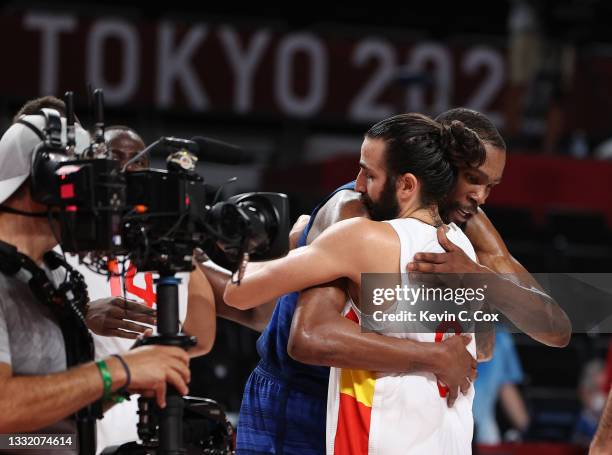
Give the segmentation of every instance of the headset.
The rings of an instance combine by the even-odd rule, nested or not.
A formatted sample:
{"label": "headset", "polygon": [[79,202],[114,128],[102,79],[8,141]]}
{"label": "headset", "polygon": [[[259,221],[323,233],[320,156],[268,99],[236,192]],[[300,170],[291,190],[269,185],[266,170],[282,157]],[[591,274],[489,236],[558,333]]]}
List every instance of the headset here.
{"label": "headset", "polygon": [[44,116],[45,120],[45,127],[43,132],[22,117],[17,122],[26,126],[32,130],[42,141],[33,151],[32,169],[30,174],[32,198],[36,201],[46,205],[56,205],[59,201],[59,189],[57,180],[55,177],[55,170],[60,162],[68,159],[66,152],[66,146],[62,141],[62,119],[60,114],[56,109],[44,108],[38,113]]}
{"label": "headset", "polygon": [[[58,111],[53,109],[44,108],[38,113],[45,117],[45,127],[42,131],[36,126],[27,120],[23,114],[16,123],[22,124],[31,130],[42,142],[34,148],[33,153],[32,167],[29,176],[32,199],[45,205],[58,204],[60,191],[59,186],[54,176],[58,162],[67,160],[66,149],[61,139],[62,125],[61,116]],[[25,216],[47,218],[53,215],[49,210],[37,212],[27,212],[0,204],[0,211]]]}

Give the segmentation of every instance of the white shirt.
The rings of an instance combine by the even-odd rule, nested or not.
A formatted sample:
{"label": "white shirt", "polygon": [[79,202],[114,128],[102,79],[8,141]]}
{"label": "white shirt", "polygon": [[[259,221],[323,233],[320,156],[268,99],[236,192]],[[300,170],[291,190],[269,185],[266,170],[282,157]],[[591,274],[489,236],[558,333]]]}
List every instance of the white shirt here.
{"label": "white shirt", "polygon": [[[115,277],[109,278],[91,271],[84,265],[79,263],[77,256],[66,255],[68,262],[84,276],[88,289],[90,301],[115,296],[137,301],[151,307],[156,307],[156,289],[155,280],[159,275],[149,272],[136,272],[134,267],[128,266],[128,271],[124,277]],[[104,418],[97,422],[97,453],[101,452],[105,447],[122,444],[128,442],[138,440],[137,429],[138,418],[137,413],[137,403],[138,395],[133,395],[131,400],[115,405],[104,414]],[[110,337],[100,336],[92,333],[95,347],[96,360],[105,358],[112,354],[119,354],[127,351],[134,345],[134,340],[116,337]],[[187,311],[187,302],[189,278],[189,273],[181,273],[176,276],[182,280],[179,286],[179,321],[184,322]]]}

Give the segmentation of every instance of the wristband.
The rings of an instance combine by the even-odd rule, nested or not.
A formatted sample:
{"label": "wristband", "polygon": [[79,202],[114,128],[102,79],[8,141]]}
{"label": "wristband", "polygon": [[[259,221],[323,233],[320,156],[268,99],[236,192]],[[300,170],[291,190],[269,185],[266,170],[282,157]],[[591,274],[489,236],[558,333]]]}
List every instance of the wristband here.
{"label": "wristband", "polygon": [[116,393],[112,395],[111,396],[109,401],[116,404],[121,403],[127,399],[128,401],[129,399],[129,397],[127,397],[127,398],[122,395]]}
{"label": "wristband", "polygon": [[129,386],[131,382],[131,375],[130,370],[127,364],[123,358],[123,357],[118,354],[112,354],[112,357],[114,357],[118,359],[122,365],[126,373],[126,382],[124,386],[120,388],[123,389],[127,389]]}
{"label": "wristband", "polygon": [[126,373],[126,384],[116,391],[110,398],[115,403],[120,403],[127,399],[130,400],[130,394],[127,389],[131,382],[131,373],[129,368],[123,357],[118,354],[112,354],[112,357],[116,357],[122,365]]}
{"label": "wristband", "polygon": [[100,360],[95,362],[98,368],[103,381],[103,393],[102,400],[107,401],[111,398],[112,378],[106,364],[105,360]]}

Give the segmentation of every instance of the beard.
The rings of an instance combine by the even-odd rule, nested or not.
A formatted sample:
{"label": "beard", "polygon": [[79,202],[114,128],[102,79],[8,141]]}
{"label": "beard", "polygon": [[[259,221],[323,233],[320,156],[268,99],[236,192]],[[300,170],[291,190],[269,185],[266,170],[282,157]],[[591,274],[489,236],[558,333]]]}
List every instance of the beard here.
{"label": "beard", "polygon": [[447,224],[451,221],[449,217],[449,216],[458,205],[458,204],[448,201],[445,197],[445,200],[440,204],[438,208],[440,216],[444,223]]}
{"label": "beard", "polygon": [[[439,212],[442,219],[444,223],[448,223],[453,222],[462,227],[466,222],[466,220],[457,219],[457,212],[461,211],[466,212],[470,214],[470,216],[477,212],[478,206],[467,206],[455,201],[451,201],[446,198],[439,207]],[[461,214],[460,216],[465,218],[468,215]]]}
{"label": "beard", "polygon": [[376,221],[382,221],[394,219],[399,215],[399,204],[395,192],[395,179],[388,177],[386,180],[380,195],[376,202],[363,192],[360,197],[361,201],[366,209],[371,220]]}

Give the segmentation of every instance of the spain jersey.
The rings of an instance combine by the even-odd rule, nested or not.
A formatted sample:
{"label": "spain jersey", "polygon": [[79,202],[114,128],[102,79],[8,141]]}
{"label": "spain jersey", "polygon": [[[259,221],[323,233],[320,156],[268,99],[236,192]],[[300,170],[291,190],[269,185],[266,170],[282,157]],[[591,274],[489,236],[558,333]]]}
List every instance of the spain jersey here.
{"label": "spain jersey", "polygon": [[[452,408],[447,408],[446,391],[431,372],[419,372],[408,374],[377,373],[372,371],[331,368],[328,393],[326,444],[328,455],[394,455],[462,455],[471,453],[471,444],[473,429],[472,405],[474,390],[473,385],[466,395],[460,395]],[[444,252],[437,240],[436,228],[415,219],[409,218],[389,221],[399,238],[401,246],[400,271],[404,271],[416,252]],[[422,342],[439,342],[449,335],[444,332],[409,330],[403,332],[382,322],[375,329],[384,335],[411,339]],[[472,260],[477,260],[474,250],[467,237],[452,223],[447,236],[455,244],[464,250]],[[345,316],[357,323],[361,322],[363,315],[350,298],[345,308]],[[476,358],[475,338],[472,333],[472,340],[466,348]],[[402,304],[396,304],[395,310],[402,310]],[[409,280],[404,273],[402,280]]]}

